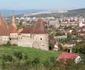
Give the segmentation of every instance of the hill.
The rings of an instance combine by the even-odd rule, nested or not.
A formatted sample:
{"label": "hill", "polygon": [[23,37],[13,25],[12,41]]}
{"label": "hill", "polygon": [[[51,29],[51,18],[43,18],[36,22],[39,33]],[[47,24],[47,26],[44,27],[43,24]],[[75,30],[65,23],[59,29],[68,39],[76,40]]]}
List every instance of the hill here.
{"label": "hill", "polygon": [[[53,16],[58,18],[62,15],[64,15],[68,17],[71,16],[75,16],[79,14],[80,15],[84,17],[85,17],[85,8],[81,8],[81,9],[67,10],[48,10],[50,11],[46,10],[39,10],[35,9],[31,10],[33,9],[25,10],[13,10],[16,16],[22,16],[24,14],[25,15],[32,16],[35,17],[33,16],[38,17],[42,17],[40,16],[45,17],[52,17]],[[11,16],[12,12],[12,10],[8,10],[0,9],[0,14],[1,12],[2,16]]]}
{"label": "hill", "polygon": [[21,15],[27,13],[37,12],[44,11],[44,10],[39,9],[41,10],[36,9],[32,9],[22,10],[10,10],[4,9],[0,9],[0,13],[1,13],[3,17],[11,16],[13,11],[14,11],[14,14],[17,15]]}
{"label": "hill", "polygon": [[12,55],[13,53],[13,52],[17,51],[22,52],[26,54],[31,58],[33,59],[34,58],[39,57],[41,61],[43,61],[50,58],[51,57],[55,57],[59,56],[60,52],[47,51],[39,50],[41,49],[30,48],[20,47],[16,46],[6,47],[2,46],[4,47],[0,47],[0,56],[3,54],[7,54],[8,56],[8,54]]}
{"label": "hill", "polygon": [[81,8],[83,9],[78,9],[70,10],[66,13],[63,15],[70,16],[74,16],[79,15],[85,17],[85,8]]}
{"label": "hill", "polygon": [[[61,13],[60,11],[58,12],[56,11],[54,12],[54,13],[50,13],[48,14],[48,13],[44,13],[44,14],[31,15],[36,17],[41,17],[42,16],[42,17],[52,17],[53,16],[57,18],[60,18],[63,15],[67,17],[76,16],[79,15],[85,17],[85,8],[82,8],[82,9],[74,9],[74,10],[69,10],[67,12],[65,12],[64,11]],[[56,13],[55,12],[56,12]],[[59,13],[60,12],[60,13]]]}

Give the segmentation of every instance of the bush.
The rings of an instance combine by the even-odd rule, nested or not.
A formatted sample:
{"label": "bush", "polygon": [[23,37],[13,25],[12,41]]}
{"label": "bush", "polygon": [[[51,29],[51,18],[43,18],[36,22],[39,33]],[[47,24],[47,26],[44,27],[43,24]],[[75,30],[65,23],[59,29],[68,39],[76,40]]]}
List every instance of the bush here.
{"label": "bush", "polygon": [[34,58],[33,62],[32,60],[32,65],[35,66],[39,64],[40,63],[40,59],[37,57],[38,58]]}
{"label": "bush", "polygon": [[17,46],[17,44],[13,44],[12,46]]}
{"label": "bush", "polygon": [[3,46],[5,46],[10,47],[11,45],[11,44],[8,40],[7,44],[3,44]]}
{"label": "bush", "polygon": [[19,60],[21,60],[23,57],[22,52],[16,51],[12,54]]}
{"label": "bush", "polygon": [[2,56],[2,60],[6,62],[8,62],[6,61],[12,62],[13,58],[12,55],[7,55],[3,54]]}
{"label": "bush", "polygon": [[51,63],[48,59],[46,60],[45,60],[43,64],[44,64],[44,67],[48,70],[50,67]]}
{"label": "bush", "polygon": [[51,63],[55,63],[56,61],[56,57],[50,57],[50,61]]}
{"label": "bush", "polygon": [[62,51],[65,49],[59,44],[58,47],[59,45],[59,50]]}
{"label": "bush", "polygon": [[54,48],[54,44],[50,43],[49,44],[49,50],[53,50]]}

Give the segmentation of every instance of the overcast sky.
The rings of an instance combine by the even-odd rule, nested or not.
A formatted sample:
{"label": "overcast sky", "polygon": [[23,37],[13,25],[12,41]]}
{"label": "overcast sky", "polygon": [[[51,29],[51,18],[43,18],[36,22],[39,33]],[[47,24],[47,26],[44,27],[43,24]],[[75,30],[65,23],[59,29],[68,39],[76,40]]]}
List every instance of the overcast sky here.
{"label": "overcast sky", "polygon": [[51,9],[49,10],[56,9],[54,10],[59,9],[68,9],[66,10],[71,9],[85,8],[85,0],[0,0],[0,9],[12,9],[10,10],[18,9],[16,10],[25,9],[47,9],[45,10],[49,9],[47,10]]}

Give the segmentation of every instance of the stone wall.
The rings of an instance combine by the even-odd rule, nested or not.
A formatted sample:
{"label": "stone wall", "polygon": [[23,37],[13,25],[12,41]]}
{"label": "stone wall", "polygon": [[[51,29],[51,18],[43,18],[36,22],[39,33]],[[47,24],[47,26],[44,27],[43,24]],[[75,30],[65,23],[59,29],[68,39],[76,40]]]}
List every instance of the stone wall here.
{"label": "stone wall", "polygon": [[34,48],[38,48],[44,50],[49,50],[49,41],[48,34],[34,34],[34,39],[33,46]]}
{"label": "stone wall", "polygon": [[0,45],[7,44],[7,43],[9,40],[9,36],[0,36]]}
{"label": "stone wall", "polygon": [[18,41],[18,46],[28,47],[32,47],[33,42],[33,38],[28,34],[21,34],[20,36],[19,34]]}
{"label": "stone wall", "polygon": [[29,35],[27,34],[21,34],[20,36],[19,34],[18,42],[18,46],[28,47],[32,47],[44,50],[49,50],[49,41],[48,34],[33,34]]}

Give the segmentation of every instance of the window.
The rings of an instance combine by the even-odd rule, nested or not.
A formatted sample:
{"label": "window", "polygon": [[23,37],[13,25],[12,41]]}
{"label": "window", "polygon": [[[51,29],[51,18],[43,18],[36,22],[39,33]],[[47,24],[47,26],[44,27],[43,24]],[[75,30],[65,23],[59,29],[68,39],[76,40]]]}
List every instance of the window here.
{"label": "window", "polygon": [[11,38],[10,39],[11,41]]}
{"label": "window", "polygon": [[43,44],[42,46],[44,46]]}
{"label": "window", "polygon": [[42,40],[42,38],[39,39]]}

